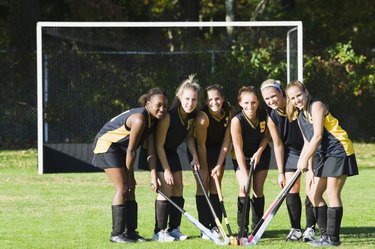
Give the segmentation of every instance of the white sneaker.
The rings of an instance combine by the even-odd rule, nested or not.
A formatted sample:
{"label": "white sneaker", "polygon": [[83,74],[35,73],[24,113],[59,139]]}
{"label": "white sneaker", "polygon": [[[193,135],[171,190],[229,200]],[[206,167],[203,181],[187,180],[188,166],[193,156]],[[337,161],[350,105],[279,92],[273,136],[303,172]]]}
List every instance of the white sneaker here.
{"label": "white sneaker", "polygon": [[[218,228],[215,227],[211,229],[211,232],[214,237],[221,239],[221,235],[218,229]],[[201,238],[204,240],[210,240],[210,238],[206,235],[202,233]]]}
{"label": "white sneaker", "polygon": [[174,237],[177,240],[181,240],[179,241],[185,240],[189,237],[188,236],[183,234],[180,230],[179,228],[180,227],[176,228],[169,232],[170,236]]}
{"label": "white sneaker", "polygon": [[157,233],[154,233],[152,239],[153,241],[164,242],[171,242],[175,240],[175,238],[170,235],[166,230],[161,230]]}
{"label": "white sneaker", "polygon": [[287,237],[286,236],[286,241],[299,241],[302,237],[302,233],[300,229],[298,229],[292,228],[289,233]]}
{"label": "white sneaker", "polygon": [[315,240],[315,232],[313,228],[312,227],[308,227],[308,229],[307,227],[303,234],[303,238],[302,238],[304,242],[309,242]]}

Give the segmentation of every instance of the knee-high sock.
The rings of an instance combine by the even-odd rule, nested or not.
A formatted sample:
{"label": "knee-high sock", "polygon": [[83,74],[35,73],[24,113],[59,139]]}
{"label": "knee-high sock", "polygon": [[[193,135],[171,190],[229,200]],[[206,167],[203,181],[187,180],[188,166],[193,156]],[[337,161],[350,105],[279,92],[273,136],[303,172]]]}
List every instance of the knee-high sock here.
{"label": "knee-high sock", "polygon": [[251,201],[252,215],[252,230],[253,230],[261,219],[264,213],[265,199],[265,197],[264,196],[259,198],[253,197]]}
{"label": "knee-high sock", "polygon": [[288,193],[286,197],[286,203],[290,221],[291,225],[292,228],[301,229],[301,224],[300,219],[301,221],[301,216],[302,206],[300,197],[299,193]]}
{"label": "knee-high sock", "polygon": [[238,197],[237,204],[237,223],[239,228],[238,235],[238,236],[242,236],[242,223],[244,218],[244,230],[245,236],[248,232],[249,220],[250,202],[250,198],[248,196],[247,198],[248,204],[246,210],[243,210],[246,208],[244,207],[246,198],[244,197]]}
{"label": "knee-high sock", "polygon": [[[218,218],[221,223],[222,221],[222,211],[220,202],[219,198],[217,194],[210,194],[210,200],[211,202],[216,215]],[[214,219],[211,223],[211,226],[214,227],[216,226]]]}
{"label": "knee-high sock", "polygon": [[111,236],[116,236],[123,233],[125,231],[126,221],[126,207],[123,205],[112,205],[112,229]]}
{"label": "knee-high sock", "polygon": [[336,242],[340,240],[340,233],[341,223],[343,215],[343,207],[329,207],[327,211],[327,233],[329,236],[331,240]]}
{"label": "knee-high sock", "polygon": [[[181,223],[182,214],[176,207],[172,206],[170,207],[169,218],[169,229],[170,231],[174,229],[179,227]],[[184,198],[181,196],[171,196],[171,200],[176,203],[179,207],[183,208],[184,206]]]}
{"label": "knee-high sock", "polygon": [[198,218],[202,225],[203,225],[208,228],[209,228],[211,220],[212,215],[211,213],[208,205],[205,196],[201,195],[197,196],[196,197],[196,205],[198,213]]}
{"label": "knee-high sock", "polygon": [[169,212],[170,204],[167,200],[156,200],[155,203],[155,225],[154,232],[156,233],[160,231],[161,230],[165,230],[167,226]]}
{"label": "knee-high sock", "polygon": [[136,201],[134,200],[130,201],[125,201],[125,206],[127,210],[127,223],[125,228],[125,232],[131,232],[136,230],[137,228],[138,210],[138,206]]}
{"label": "knee-high sock", "polygon": [[311,227],[309,228],[315,229],[315,226],[317,222],[314,213],[314,209],[313,205],[310,200],[308,196],[307,195],[305,201],[305,205],[306,223],[306,228]]}
{"label": "knee-high sock", "polygon": [[314,207],[314,214],[316,218],[317,222],[319,228],[320,236],[327,235],[327,206],[323,206],[321,207]]}

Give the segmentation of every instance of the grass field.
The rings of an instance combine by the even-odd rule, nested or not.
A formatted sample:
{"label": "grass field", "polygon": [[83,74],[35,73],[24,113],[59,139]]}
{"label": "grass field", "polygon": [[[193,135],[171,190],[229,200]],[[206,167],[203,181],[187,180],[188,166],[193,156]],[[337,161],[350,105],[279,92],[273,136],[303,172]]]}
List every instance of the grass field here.
{"label": "grass field", "polygon": [[[20,151],[0,151],[0,248],[159,248],[219,248],[213,242],[200,240],[199,231],[188,220],[183,217],[182,224],[182,231],[190,235],[191,239],[181,242],[164,243],[152,242],[137,244],[122,245],[109,242],[109,235],[111,227],[111,201],[114,189],[104,173],[56,174],[37,175],[36,150],[22,150]],[[375,206],[375,144],[355,144],[357,157],[360,168],[360,175],[348,179],[343,191],[344,213],[342,224],[342,244],[339,248],[375,248],[375,220],[374,216]],[[139,218],[138,229],[141,235],[151,239],[154,223],[154,204],[155,194],[149,190],[149,174],[145,172],[136,172],[137,185],[137,199],[139,206]],[[289,230],[289,221],[284,203],[256,247],[261,248],[311,248],[302,242],[290,243],[283,241]],[[223,182],[223,192],[230,222],[233,230],[237,230],[236,221],[236,210],[237,184],[233,171],[227,170]],[[192,172],[186,171],[184,175],[185,190],[184,195],[186,201],[185,208],[192,216],[197,217],[195,205],[195,182]],[[265,192],[267,208],[280,191],[276,184],[277,171],[271,170],[267,179]],[[306,224],[303,217],[302,225]]]}

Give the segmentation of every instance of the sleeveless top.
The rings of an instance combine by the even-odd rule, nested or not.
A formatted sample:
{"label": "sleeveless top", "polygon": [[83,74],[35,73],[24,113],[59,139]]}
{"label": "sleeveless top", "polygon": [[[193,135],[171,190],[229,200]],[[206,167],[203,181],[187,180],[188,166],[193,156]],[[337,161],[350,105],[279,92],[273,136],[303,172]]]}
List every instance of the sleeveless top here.
{"label": "sleeveless top", "polygon": [[226,111],[223,108],[223,112],[222,115],[218,118],[213,116],[209,110],[208,106],[206,106],[201,110],[207,115],[209,122],[209,126],[208,124],[207,130],[206,147],[209,148],[214,148],[221,147],[225,134],[225,133],[230,121],[230,112]]}
{"label": "sleeveless top", "polygon": [[166,136],[164,147],[167,150],[172,151],[176,151],[179,145],[183,142],[186,137],[188,133],[189,129],[193,127],[196,114],[196,112],[190,113],[187,115],[185,119],[183,119],[180,113],[180,109],[178,106],[178,108],[171,110],[168,111],[168,112],[170,116],[170,122]]}
{"label": "sleeveless top", "polygon": [[[355,153],[354,148],[352,142],[348,137],[347,133],[339,124],[338,120],[329,112],[324,116],[324,127],[322,140],[320,144],[317,149],[317,154],[321,156],[328,157],[344,157],[349,156]],[[313,126],[313,122],[311,112],[311,108],[313,103],[318,100],[311,100],[309,104],[306,118],[304,114],[301,110],[298,115],[298,120],[300,124],[302,132],[308,141],[312,141],[311,140],[314,134]]]}
{"label": "sleeveless top", "polygon": [[276,126],[280,135],[282,141],[284,145],[284,150],[286,154],[290,153],[296,155],[300,155],[302,149],[304,144],[304,141],[297,119],[296,119],[291,122],[290,123],[286,115],[286,114],[280,112],[280,111],[273,109],[269,111],[269,116]]}
{"label": "sleeveless top", "polygon": [[141,113],[144,117],[147,122],[147,124],[142,134],[137,147],[144,142],[145,138],[155,129],[156,121],[147,110],[147,109],[143,107],[135,108],[126,111],[113,118],[104,125],[96,136],[94,142],[93,146],[93,150],[95,154],[101,153],[121,151],[126,151],[129,144],[129,137],[131,130],[126,124],[127,119],[132,115],[136,113]]}
{"label": "sleeveless top", "polygon": [[[259,122],[255,127],[248,118],[243,111],[240,112],[235,115],[240,121],[242,137],[243,141],[243,150],[245,157],[250,157],[257,151],[262,140],[265,134],[267,121],[266,123],[267,112],[261,109],[258,113]],[[271,148],[268,145],[267,146],[263,153]]]}

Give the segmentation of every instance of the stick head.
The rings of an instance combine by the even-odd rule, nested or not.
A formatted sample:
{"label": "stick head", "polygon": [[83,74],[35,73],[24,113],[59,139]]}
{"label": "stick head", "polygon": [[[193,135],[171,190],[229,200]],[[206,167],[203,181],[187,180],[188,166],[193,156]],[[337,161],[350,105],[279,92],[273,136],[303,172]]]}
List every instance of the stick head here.
{"label": "stick head", "polygon": [[238,245],[238,241],[237,238],[236,238],[232,236],[230,236],[230,245],[237,246]]}

